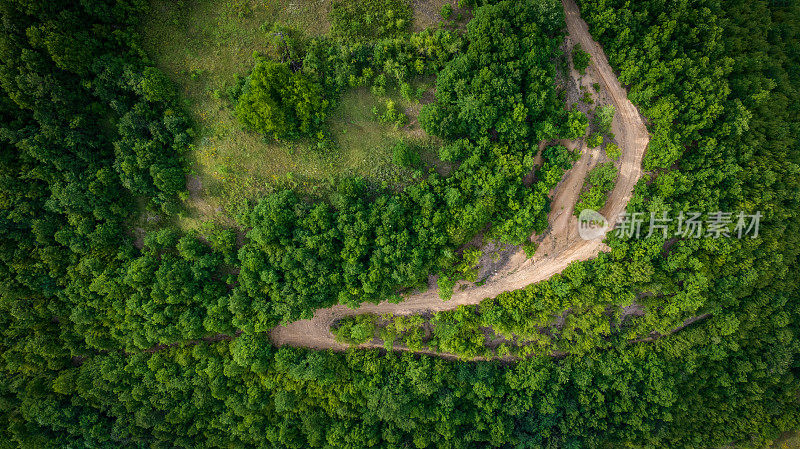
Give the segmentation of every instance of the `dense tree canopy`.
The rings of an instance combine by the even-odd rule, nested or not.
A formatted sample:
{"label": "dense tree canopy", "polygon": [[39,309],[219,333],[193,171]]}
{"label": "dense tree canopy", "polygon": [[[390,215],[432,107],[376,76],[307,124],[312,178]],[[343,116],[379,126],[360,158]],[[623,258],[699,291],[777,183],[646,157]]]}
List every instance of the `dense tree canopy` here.
{"label": "dense tree canopy", "polygon": [[476,9],[474,18],[469,22],[466,37],[469,43],[466,51],[458,55],[437,77],[437,93],[435,102],[424,110],[420,117],[421,124],[428,133],[450,139],[467,138],[473,141],[490,138],[512,145],[558,137],[565,113],[554,89],[555,66],[548,63],[560,45],[561,31],[559,25],[563,23],[563,11],[557,1],[523,2],[502,1]]}

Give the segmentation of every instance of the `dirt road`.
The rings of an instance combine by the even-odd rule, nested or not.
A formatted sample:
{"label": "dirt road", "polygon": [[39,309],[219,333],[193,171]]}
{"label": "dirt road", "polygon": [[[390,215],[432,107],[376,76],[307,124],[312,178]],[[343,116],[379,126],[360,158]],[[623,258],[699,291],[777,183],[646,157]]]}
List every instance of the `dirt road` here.
{"label": "dirt road", "polygon": [[[485,299],[547,279],[563,270],[572,262],[592,259],[608,247],[599,240],[585,241],[577,235],[577,221],[573,214],[573,208],[593,154],[582,147],[582,157],[559,184],[555,190],[550,217],[550,231],[543,239],[534,261],[526,260],[506,270],[506,274],[491,279],[483,285],[456,290],[449,301],[441,301],[435,288],[408,297],[400,303],[363,304],[358,310],[339,305],[317,310],[312,319],[296,321],[272,330],[271,337],[275,345],[288,345],[318,349],[346,349],[348,345],[337,343],[329,329],[332,323],[343,317],[367,313],[381,314],[388,313],[404,315],[453,309],[460,305],[478,304]],[[616,111],[612,128],[622,152],[619,178],[602,212],[613,226],[617,216],[624,210],[641,175],[641,163],[649,138],[644,121],[618,81],[602,49],[591,37],[574,0],[562,0],[566,14],[568,33],[573,42],[578,43],[591,55],[591,70],[603,90],[609,94]]]}

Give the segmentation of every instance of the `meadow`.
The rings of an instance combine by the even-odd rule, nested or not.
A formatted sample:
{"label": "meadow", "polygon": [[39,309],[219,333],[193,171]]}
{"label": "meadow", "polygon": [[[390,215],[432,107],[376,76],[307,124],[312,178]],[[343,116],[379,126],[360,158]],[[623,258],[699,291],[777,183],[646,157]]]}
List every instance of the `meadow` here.
{"label": "meadow", "polygon": [[[144,52],[175,82],[184,100],[184,108],[190,115],[195,133],[190,151],[187,210],[177,221],[182,228],[195,228],[209,220],[228,225],[233,224],[232,218],[246,202],[270,192],[277,184],[314,192],[342,176],[357,175],[373,181],[393,183],[410,175],[392,163],[392,146],[401,140],[425,144],[433,140],[418,127],[415,117],[420,108],[419,102],[403,99],[395,89],[388,89],[385,99],[376,97],[365,88],[356,88],[345,92],[328,120],[329,144],[321,149],[315,139],[279,142],[242,129],[233,112],[227,90],[252,69],[255,54],[268,52],[268,35],[274,24],[292,27],[308,39],[328,33],[330,0],[291,1],[199,0],[174,2],[154,0],[140,27]],[[409,124],[399,127],[378,122],[372,108],[381,107],[386,99],[392,99],[409,117]],[[425,3],[415,18],[415,29],[434,25],[433,17],[440,0]],[[426,88],[433,85],[433,80],[414,86]]]}

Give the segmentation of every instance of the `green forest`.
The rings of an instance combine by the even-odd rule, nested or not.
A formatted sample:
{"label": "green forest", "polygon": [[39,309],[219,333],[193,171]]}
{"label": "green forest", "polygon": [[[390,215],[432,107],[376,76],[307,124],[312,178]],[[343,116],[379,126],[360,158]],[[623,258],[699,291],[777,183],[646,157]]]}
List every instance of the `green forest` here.
{"label": "green forest", "polygon": [[[622,175],[622,147],[611,128],[622,112],[601,102],[603,91],[568,88],[569,71],[591,78],[596,63],[589,47],[569,46],[564,0],[317,0],[311,1],[183,0],[167,7],[162,0],[0,1],[0,448],[207,448],[228,449],[299,448],[789,448],[800,427],[800,3],[794,0],[577,0],[581,16],[647,126],[650,141],[626,212],[652,216],[740,211],[761,216],[759,234],[740,238],[606,235],[604,251],[523,288],[425,313],[380,314],[357,311],[360,304],[398,303],[429,288],[445,303],[466,286],[492,282],[481,265],[493,260],[485,248],[518,248],[532,261],[543,259],[534,237],[550,233],[554,192],[585,159],[566,142],[578,142],[600,155],[577,185],[573,219],[584,209],[603,210]],[[349,311],[329,327],[337,346],[327,350],[275,342],[274,330],[328,308]],[[153,45],[181,46],[196,60],[230,58],[225,46],[246,34],[255,44],[235,54],[235,65],[175,71]],[[154,34],[154,30],[186,28],[184,20],[219,8],[231,17],[188,41]],[[308,170],[269,171],[256,164],[223,166],[205,150],[222,142],[226,158],[292,160]],[[235,181],[209,182],[213,170]]]}

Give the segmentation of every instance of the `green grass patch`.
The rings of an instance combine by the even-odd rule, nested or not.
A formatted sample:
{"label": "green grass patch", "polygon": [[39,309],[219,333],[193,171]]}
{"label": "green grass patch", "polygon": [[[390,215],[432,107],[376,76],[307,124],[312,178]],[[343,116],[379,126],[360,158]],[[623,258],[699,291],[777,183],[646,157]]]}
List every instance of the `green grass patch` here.
{"label": "green grass patch", "polygon": [[[320,149],[316,140],[308,139],[291,142],[277,142],[243,130],[225,93],[235,82],[235,76],[246,76],[253,67],[253,52],[268,53],[269,32],[275,24],[292,27],[307,36],[322,35],[329,31],[330,0],[256,2],[236,0],[220,1],[201,0],[176,2],[156,0],[151,3],[150,13],[142,23],[143,47],[148,54],[178,87],[194,122],[196,135],[191,156],[192,173],[198,186],[187,201],[190,214],[181,219],[181,227],[192,228],[207,220],[229,223],[239,204],[269,192],[275,183],[288,184],[300,189],[317,190],[327,181],[343,175],[360,175],[377,181],[396,179],[400,169],[392,163],[392,147],[402,138],[418,141],[427,137],[412,125],[397,128],[379,123],[372,109],[385,103],[365,89],[346,91],[326,122],[332,143],[328,148]],[[415,104],[390,91],[387,98],[392,98],[401,110],[415,108]]]}
{"label": "green grass patch", "polygon": [[795,430],[797,431],[786,432],[779,437],[768,449],[800,449],[800,430]]}

